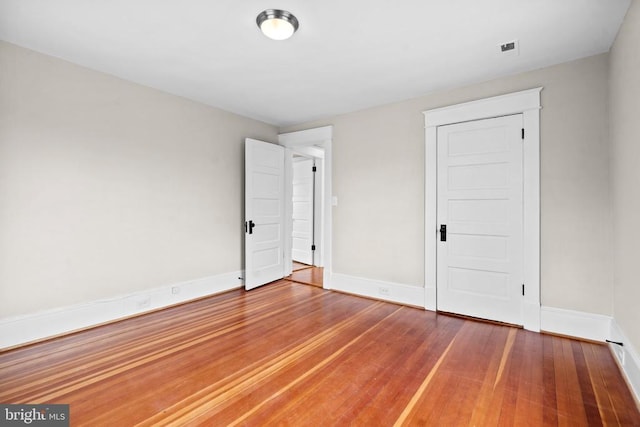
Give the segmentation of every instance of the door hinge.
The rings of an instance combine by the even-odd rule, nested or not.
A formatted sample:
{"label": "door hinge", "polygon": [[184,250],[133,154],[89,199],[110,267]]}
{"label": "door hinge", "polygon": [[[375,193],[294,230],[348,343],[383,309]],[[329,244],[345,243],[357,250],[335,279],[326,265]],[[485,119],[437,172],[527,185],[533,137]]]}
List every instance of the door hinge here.
{"label": "door hinge", "polygon": [[522,284],[522,294],[524,297],[525,293],[525,284]]}
{"label": "door hinge", "polygon": [[315,251],[316,249],[316,245],[312,245],[311,248],[312,251]]}
{"label": "door hinge", "polygon": [[312,172],[316,172],[317,171],[317,167],[315,166],[312,167]]}
{"label": "door hinge", "polygon": [[524,141],[525,138],[525,130],[523,127],[521,130],[521,136]]}

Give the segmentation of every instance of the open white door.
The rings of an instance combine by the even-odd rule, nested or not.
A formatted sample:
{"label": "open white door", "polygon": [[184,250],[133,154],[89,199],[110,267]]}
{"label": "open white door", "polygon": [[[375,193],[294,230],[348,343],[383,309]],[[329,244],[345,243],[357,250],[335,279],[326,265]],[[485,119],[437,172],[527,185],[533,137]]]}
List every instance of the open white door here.
{"label": "open white door", "polygon": [[249,290],[284,277],[284,147],[265,142],[247,138],[245,142],[245,289]]}
{"label": "open white door", "polygon": [[293,187],[292,204],[293,208],[292,245],[292,260],[298,262],[310,265],[314,263],[313,255],[314,243],[314,170],[313,158],[298,157],[293,160]]}
{"label": "open white door", "polygon": [[508,116],[437,127],[438,178],[437,185],[437,217],[440,233],[437,249],[437,306],[438,310],[522,325],[523,241],[523,120],[521,114]]}

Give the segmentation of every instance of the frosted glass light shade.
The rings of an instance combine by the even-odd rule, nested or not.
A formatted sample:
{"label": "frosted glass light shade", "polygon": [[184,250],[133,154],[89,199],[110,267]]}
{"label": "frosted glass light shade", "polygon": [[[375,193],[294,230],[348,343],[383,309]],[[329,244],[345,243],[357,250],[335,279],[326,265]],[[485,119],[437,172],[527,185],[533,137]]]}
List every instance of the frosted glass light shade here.
{"label": "frosted glass light shade", "polygon": [[264,35],[274,40],[285,40],[292,36],[298,28],[298,22],[294,15],[286,11],[274,9],[268,9],[259,14],[256,20],[258,26]]}

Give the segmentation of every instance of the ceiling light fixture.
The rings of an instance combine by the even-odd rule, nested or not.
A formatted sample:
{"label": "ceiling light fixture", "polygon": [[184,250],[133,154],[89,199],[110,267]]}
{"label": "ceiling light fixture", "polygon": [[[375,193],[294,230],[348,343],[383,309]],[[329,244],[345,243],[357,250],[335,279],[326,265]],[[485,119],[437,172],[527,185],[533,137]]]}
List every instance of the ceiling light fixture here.
{"label": "ceiling light fixture", "polygon": [[258,14],[256,21],[258,26],[264,35],[274,40],[285,40],[292,36],[298,28],[299,24],[297,19],[294,15],[287,11],[276,9],[268,9]]}

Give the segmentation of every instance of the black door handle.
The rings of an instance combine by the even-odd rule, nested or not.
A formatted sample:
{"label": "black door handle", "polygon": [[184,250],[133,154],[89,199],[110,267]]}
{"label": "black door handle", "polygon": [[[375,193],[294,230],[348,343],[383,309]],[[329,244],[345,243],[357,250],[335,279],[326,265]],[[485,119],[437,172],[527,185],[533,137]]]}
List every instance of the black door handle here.
{"label": "black door handle", "polygon": [[251,220],[247,221],[249,222],[245,222],[245,232],[248,232],[248,234],[252,234],[253,232],[253,228],[255,227],[255,223]]}
{"label": "black door handle", "polygon": [[440,241],[444,241],[443,242],[447,240],[447,228],[446,224],[441,224],[440,227]]}

